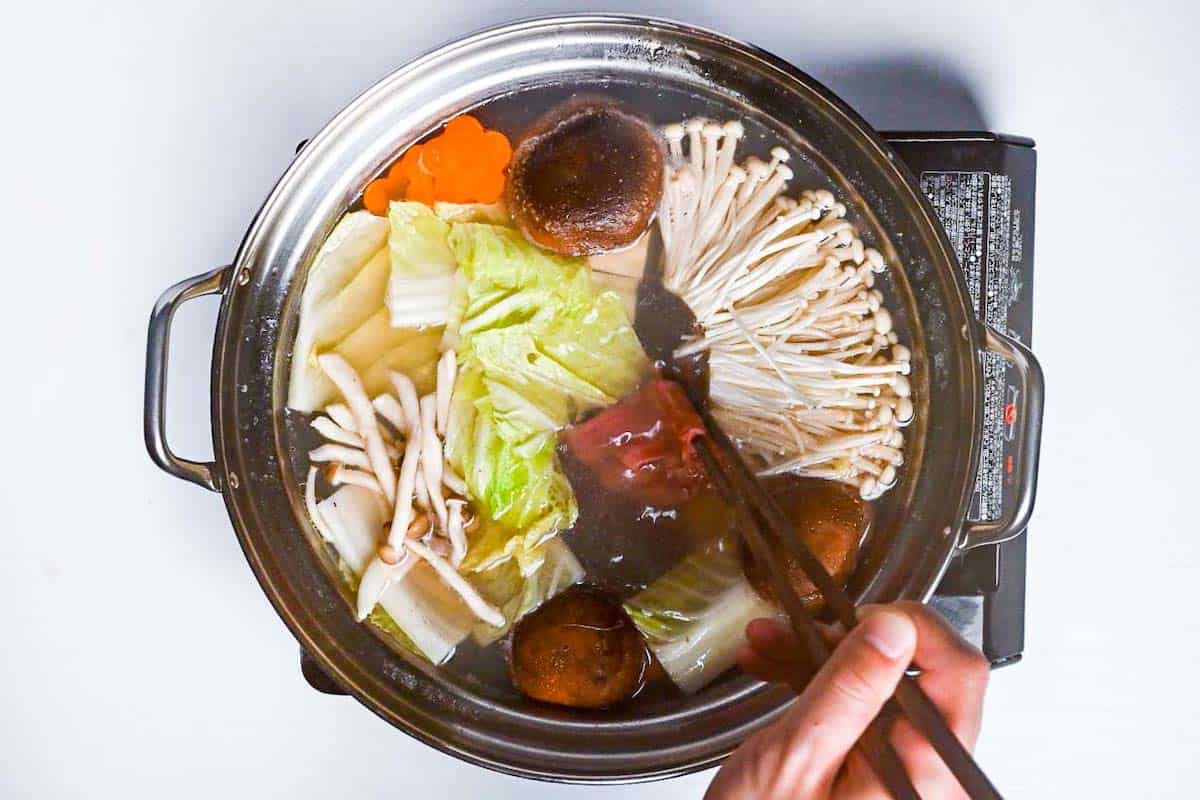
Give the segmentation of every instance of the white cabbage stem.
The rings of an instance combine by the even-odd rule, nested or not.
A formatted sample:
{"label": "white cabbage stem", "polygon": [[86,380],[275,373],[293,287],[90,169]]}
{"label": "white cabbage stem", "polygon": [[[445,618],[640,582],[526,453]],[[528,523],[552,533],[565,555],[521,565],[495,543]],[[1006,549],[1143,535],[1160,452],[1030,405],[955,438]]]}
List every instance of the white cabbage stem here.
{"label": "white cabbage stem", "polygon": [[451,403],[452,395],[457,369],[456,353],[451,349],[442,354],[437,366],[436,391],[436,431],[439,436],[445,436],[447,420]]}

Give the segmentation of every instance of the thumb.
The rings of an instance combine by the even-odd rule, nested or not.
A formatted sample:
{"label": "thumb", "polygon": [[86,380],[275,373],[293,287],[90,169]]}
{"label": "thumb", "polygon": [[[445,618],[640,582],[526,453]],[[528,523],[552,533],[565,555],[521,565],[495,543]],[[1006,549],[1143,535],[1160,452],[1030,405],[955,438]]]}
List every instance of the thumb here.
{"label": "thumb", "polygon": [[862,620],[843,640],[804,691],[799,701],[780,723],[790,740],[803,739],[813,767],[832,776],[842,764],[846,756],[892,694],[913,657],[917,639],[917,631],[912,621],[904,614],[884,608],[862,610]]}
{"label": "thumb", "polygon": [[847,755],[894,690],[914,654],[918,632],[907,615],[884,608],[860,609],[860,623],[844,638],[789,711],[778,722],[760,731],[735,752],[722,768],[706,794],[706,799],[822,797],[827,796]]}

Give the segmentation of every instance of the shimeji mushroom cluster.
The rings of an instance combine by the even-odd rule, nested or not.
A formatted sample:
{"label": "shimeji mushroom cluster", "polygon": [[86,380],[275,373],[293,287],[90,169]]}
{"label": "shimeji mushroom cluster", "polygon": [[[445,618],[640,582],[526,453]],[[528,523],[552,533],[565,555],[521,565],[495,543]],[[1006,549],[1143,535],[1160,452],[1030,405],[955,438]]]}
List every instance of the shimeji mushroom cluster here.
{"label": "shimeji mushroom cluster", "polygon": [[864,246],[841,204],[827,190],[803,191],[795,199],[783,193],[792,175],[788,152],[776,146],[769,162],[753,157],[735,165],[735,152],[745,131],[741,123],[693,119],[663,128],[669,159],[659,223],[664,244],[664,284],[690,304],[704,333],[682,347],[677,356],[708,350],[713,414],[766,475],[789,472],[857,484],[863,497],[874,498],[892,486],[903,457],[902,427],[913,418],[909,349],[900,344],[873,277],[886,267],[880,252]]}
{"label": "shimeji mushroom cluster", "polygon": [[[384,393],[370,400],[356,371],[339,354],[320,355],[318,363],[346,401],[330,405],[310,424],[327,442],[309,452],[309,461],[326,464],[325,477],[332,485],[355,484],[377,493],[392,511],[391,523],[381,534],[380,546],[361,577],[357,598],[357,618],[365,620],[389,586],[403,578],[418,560],[425,560],[478,618],[497,627],[506,623],[500,611],[485,601],[457,569],[467,551],[467,535],[475,520],[467,512],[467,485],[444,461],[444,436],[457,369],[454,351],[446,351],[438,361],[436,391],[419,398],[412,380],[398,371],[389,375],[396,394]],[[334,534],[324,522],[316,501],[317,467],[311,466],[306,481],[306,506],[321,535],[332,544]]]}

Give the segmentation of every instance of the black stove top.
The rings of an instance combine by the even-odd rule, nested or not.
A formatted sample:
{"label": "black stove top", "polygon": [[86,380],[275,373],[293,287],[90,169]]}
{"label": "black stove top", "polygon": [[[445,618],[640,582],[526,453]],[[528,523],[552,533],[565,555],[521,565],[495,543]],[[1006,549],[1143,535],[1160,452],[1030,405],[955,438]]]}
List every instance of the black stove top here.
{"label": "black stove top", "polygon": [[[884,134],[920,182],[945,228],[964,273],[978,317],[994,327],[1029,346],[1031,338],[1036,153],[1031,139],[984,132],[915,132]],[[1027,531],[999,545],[976,548],[955,557],[931,602],[968,640],[980,647],[995,667],[1015,663],[1023,655]],[[1016,375],[1000,356],[983,355],[985,385],[984,442],[969,515],[970,520],[995,521],[1013,501],[1013,476],[1019,473],[1013,427],[1022,400]]]}

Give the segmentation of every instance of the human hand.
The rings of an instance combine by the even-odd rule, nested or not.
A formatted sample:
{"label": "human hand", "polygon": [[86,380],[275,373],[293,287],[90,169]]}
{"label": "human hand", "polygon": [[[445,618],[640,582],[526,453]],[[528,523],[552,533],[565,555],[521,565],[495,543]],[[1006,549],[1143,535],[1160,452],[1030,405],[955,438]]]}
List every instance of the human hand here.
{"label": "human hand", "polygon": [[[723,765],[707,791],[705,800],[770,800],[774,798],[813,800],[852,798],[864,800],[890,797],[855,744],[878,713],[911,663],[920,668],[919,684],[969,751],[973,749],[978,736],[989,665],[981,653],[961,639],[936,613],[915,602],[859,608],[859,624],[840,641],[829,660],[807,686],[801,684],[806,657],[791,631],[774,620],[754,620],[747,628],[748,645],[739,650],[738,661],[745,671],[763,680],[791,685],[800,696],[779,720],[744,742]],[[895,722],[889,736],[915,788],[923,798],[958,798],[967,796],[937,754],[906,719]]]}

